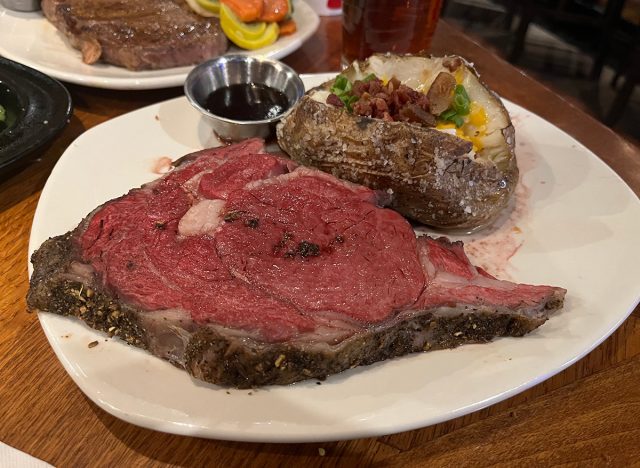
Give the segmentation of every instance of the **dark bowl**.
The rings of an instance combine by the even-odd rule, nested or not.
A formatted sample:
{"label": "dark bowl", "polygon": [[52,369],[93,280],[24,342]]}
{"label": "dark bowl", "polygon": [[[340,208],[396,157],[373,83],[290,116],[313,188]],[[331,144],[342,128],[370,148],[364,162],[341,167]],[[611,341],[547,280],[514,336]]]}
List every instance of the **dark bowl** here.
{"label": "dark bowl", "polygon": [[0,105],[6,108],[9,119],[9,125],[0,131],[0,175],[9,171],[26,162],[55,138],[68,123],[72,110],[71,98],[66,88],[59,82],[38,71],[7,59],[0,57]]}

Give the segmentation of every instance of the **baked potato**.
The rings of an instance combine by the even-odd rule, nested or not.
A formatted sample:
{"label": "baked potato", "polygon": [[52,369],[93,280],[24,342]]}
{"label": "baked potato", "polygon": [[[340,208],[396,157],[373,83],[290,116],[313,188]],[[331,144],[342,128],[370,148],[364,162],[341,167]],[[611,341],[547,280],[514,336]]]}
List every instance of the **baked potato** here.
{"label": "baked potato", "polygon": [[508,203],[518,179],[513,126],[508,113],[499,98],[482,83],[471,64],[457,56],[437,57],[383,54],[355,62],[334,79],[308,92],[277,126],[278,143],[290,157],[301,164],[315,167],[347,180],[392,193],[391,207],[408,217],[435,228],[471,230],[488,225]]}

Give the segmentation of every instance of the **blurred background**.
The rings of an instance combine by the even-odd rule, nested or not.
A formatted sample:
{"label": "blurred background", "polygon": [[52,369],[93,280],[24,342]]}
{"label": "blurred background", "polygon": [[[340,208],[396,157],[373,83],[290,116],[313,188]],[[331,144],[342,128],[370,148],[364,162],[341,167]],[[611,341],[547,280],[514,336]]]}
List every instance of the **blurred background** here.
{"label": "blurred background", "polygon": [[640,0],[446,0],[443,7],[442,17],[463,30],[470,36],[594,117],[608,125],[615,131],[635,145],[640,146],[640,86],[636,86],[640,80]]}

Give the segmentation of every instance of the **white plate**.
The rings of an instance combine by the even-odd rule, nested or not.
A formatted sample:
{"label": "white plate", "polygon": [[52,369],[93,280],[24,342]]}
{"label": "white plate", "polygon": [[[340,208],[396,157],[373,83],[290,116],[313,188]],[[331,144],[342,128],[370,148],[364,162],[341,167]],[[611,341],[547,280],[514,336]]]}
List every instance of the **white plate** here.
{"label": "white plate", "polygon": [[[475,236],[504,245],[515,225],[522,231],[514,241],[522,244],[503,272],[522,282],[557,285],[569,289],[564,309],[527,337],[499,339],[491,343],[414,355],[355,369],[331,377],[319,386],[314,380],[283,387],[269,387],[252,391],[228,390],[199,382],[166,362],[89,329],[79,321],[41,312],[40,320],[53,349],[78,386],[104,410],[131,423],[166,432],[229,440],[287,442],[320,441],[374,436],[418,428],[460,416],[501,401],[544,380],[581,358],[617,328],[637,304],[640,294],[640,249],[633,248],[640,236],[640,201],[616,174],[581,144],[539,117],[514,104],[506,103],[516,126],[522,179],[519,194],[528,193],[504,228]],[[175,158],[211,142],[210,131],[184,98],[177,98],[118,117],[85,132],[69,147],[55,167],[43,191],[35,214],[30,241],[31,252],[49,237],[69,231],[96,206],[156,177],[152,169],[160,157]],[[317,85],[328,76],[305,76],[306,87]],[[86,344],[98,339],[100,345],[89,349]]]}
{"label": "white plate", "polygon": [[[192,66],[146,71],[131,71],[124,68],[104,64],[88,65],[82,62],[81,53],[70,46],[62,34],[49,22],[45,19],[41,12],[25,13],[15,12],[0,5],[0,55],[36,69],[53,77],[67,82],[100,88],[121,89],[154,89],[175,86],[181,86]],[[297,25],[297,33],[278,39],[274,44],[248,53],[232,46],[229,52],[266,56],[276,59],[284,57],[299,48],[316,30],[319,24],[319,17],[303,0],[297,0],[293,16]]]}

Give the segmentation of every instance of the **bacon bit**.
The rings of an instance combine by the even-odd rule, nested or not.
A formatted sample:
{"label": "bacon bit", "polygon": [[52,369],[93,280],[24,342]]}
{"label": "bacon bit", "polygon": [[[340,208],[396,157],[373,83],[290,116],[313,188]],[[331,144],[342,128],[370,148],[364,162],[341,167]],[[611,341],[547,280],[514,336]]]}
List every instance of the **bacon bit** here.
{"label": "bacon bit", "polygon": [[377,78],[357,80],[353,83],[351,90],[346,96],[340,96],[336,93],[328,95],[326,103],[337,107],[344,107],[346,99],[350,104],[354,114],[359,116],[383,119],[387,121],[401,121],[418,123],[423,126],[430,127],[435,126],[436,119],[429,111],[429,100],[427,96],[403,84],[393,76],[386,84]]}
{"label": "bacon bit", "polygon": [[400,118],[405,121],[410,122],[414,122],[422,124],[426,126],[435,126],[436,122],[436,118],[430,113],[424,110],[417,105],[410,103],[400,109],[399,114]]}
{"label": "bacon bit", "polygon": [[335,94],[331,93],[327,98],[326,103],[332,105],[336,107],[344,107],[344,104],[340,98]]}
{"label": "bacon bit", "polygon": [[462,61],[460,57],[445,57],[442,62],[442,65],[450,71],[453,72],[457,69],[462,65]]}

